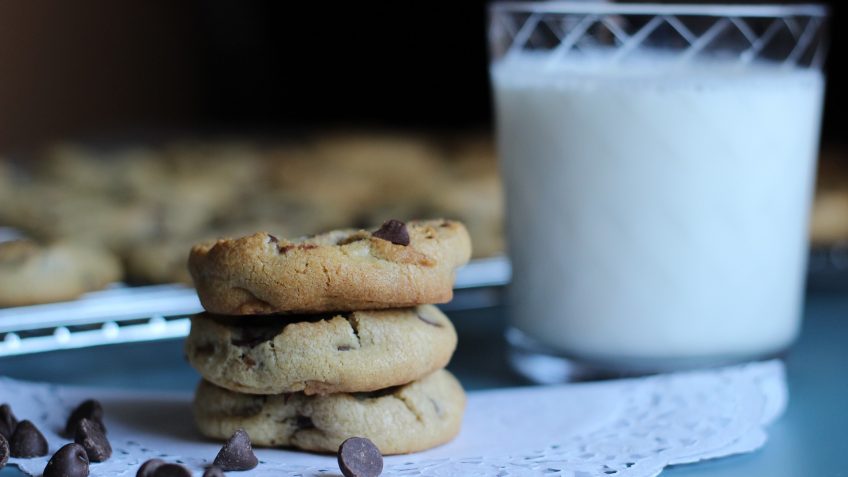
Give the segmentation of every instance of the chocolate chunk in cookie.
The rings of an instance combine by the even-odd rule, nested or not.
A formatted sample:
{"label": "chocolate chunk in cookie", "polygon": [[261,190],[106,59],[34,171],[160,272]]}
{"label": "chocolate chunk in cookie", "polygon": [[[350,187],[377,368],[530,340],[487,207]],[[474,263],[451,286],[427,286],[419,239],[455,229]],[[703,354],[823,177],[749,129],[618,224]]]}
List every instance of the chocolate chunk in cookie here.
{"label": "chocolate chunk in cookie", "polygon": [[391,219],[384,222],[378,230],[372,233],[373,236],[381,239],[386,240],[398,245],[408,246],[410,243],[410,237],[405,223],[395,219]]}

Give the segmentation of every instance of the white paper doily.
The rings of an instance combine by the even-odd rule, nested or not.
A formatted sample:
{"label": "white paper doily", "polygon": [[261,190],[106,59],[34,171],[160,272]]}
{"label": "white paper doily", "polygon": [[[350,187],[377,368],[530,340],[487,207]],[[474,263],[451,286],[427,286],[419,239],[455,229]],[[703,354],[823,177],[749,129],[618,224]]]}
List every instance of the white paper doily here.
{"label": "white paper doily", "polygon": [[[774,361],[711,370],[605,382],[471,392],[461,434],[447,445],[419,454],[386,457],[384,475],[413,476],[506,476],[555,475],[575,477],[641,477],[658,475],[666,465],[686,463],[751,451],[763,445],[767,438],[763,427],[779,416],[785,408],[787,397],[783,365]],[[16,381],[0,377],[0,402],[9,402],[18,418],[32,420],[48,438],[51,453],[67,442],[58,435],[70,410],[85,398],[97,398],[104,404],[107,426],[114,453],[108,462],[91,465],[91,476],[134,476],[140,463],[154,457],[184,463],[198,472],[214,458],[221,444],[204,440],[195,432],[190,411],[190,395],[183,393],[145,393],[88,389]],[[242,476],[313,475],[339,475],[335,457],[272,449],[257,449],[261,464],[252,471],[237,474]],[[48,458],[9,460],[31,475],[42,474]]]}

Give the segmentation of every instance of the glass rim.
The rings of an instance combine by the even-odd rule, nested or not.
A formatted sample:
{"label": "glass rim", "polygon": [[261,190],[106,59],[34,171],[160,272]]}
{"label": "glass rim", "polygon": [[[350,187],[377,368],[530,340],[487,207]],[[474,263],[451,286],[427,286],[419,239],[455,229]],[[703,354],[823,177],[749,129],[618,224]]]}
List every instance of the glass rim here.
{"label": "glass rim", "polygon": [[799,4],[678,4],[640,3],[618,3],[602,1],[581,2],[556,0],[552,1],[536,1],[524,2],[512,0],[499,0],[489,4],[489,13],[571,14],[610,14],[633,15],[681,15],[727,17],[729,16],[774,18],[788,16],[828,17],[829,13],[829,6],[819,3]]}

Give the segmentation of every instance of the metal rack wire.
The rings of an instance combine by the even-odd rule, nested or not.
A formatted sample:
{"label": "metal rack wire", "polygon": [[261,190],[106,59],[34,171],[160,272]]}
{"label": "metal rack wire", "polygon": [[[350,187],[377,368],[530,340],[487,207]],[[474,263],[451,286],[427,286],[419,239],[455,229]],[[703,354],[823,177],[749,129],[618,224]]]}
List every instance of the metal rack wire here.
{"label": "metal rack wire", "polygon": [[[164,285],[133,287],[117,284],[107,290],[91,293],[72,301],[31,306],[0,309],[0,357],[113,344],[178,338],[187,335],[189,328],[189,316],[203,310],[193,288],[182,285]],[[497,288],[509,282],[511,270],[508,260],[504,256],[473,261],[458,271],[455,287],[457,291],[455,300],[445,308],[451,309],[492,306],[500,300]]]}

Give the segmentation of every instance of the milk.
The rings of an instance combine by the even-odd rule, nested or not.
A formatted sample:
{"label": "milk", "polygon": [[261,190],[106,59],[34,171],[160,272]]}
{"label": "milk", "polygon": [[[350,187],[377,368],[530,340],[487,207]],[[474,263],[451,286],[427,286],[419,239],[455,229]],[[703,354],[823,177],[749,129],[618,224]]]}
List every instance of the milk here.
{"label": "milk", "polygon": [[547,57],[526,55],[498,60],[491,69],[496,101],[498,144],[507,194],[509,250],[514,269],[511,289],[512,325],[526,335],[564,354],[613,365],[646,364],[649,368],[672,369],[688,362],[717,362],[765,355],[783,350],[798,334],[806,253],[806,233],[813,183],[824,83],[820,72],[768,64],[745,65],[719,61],[679,64],[660,57],[644,57],[616,67],[598,57],[583,61],[556,62]]}

